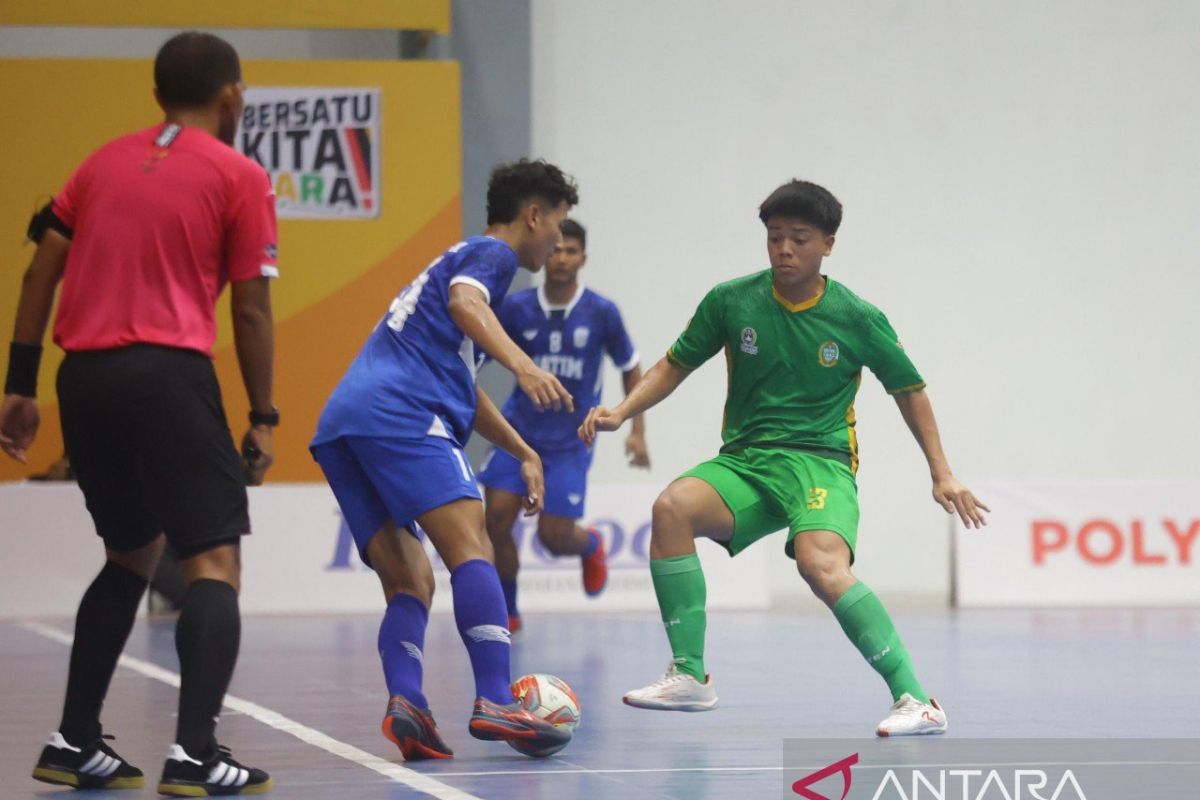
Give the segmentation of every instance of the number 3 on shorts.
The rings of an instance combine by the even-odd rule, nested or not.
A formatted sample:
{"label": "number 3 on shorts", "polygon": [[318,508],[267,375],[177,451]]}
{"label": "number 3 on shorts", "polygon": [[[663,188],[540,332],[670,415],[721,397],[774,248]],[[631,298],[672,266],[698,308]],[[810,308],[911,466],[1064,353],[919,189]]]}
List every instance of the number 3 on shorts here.
{"label": "number 3 on shorts", "polygon": [[808,495],[807,508],[810,510],[821,510],[825,508],[825,503],[828,493],[827,489],[821,488],[812,488]]}

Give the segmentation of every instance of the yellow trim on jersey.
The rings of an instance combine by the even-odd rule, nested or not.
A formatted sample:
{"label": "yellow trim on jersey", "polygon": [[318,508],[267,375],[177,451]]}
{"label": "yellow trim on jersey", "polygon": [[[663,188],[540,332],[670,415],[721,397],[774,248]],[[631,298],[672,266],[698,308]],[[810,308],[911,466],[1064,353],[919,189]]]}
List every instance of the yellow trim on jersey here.
{"label": "yellow trim on jersey", "polygon": [[780,294],[773,284],[772,291],[774,299],[790,312],[798,312],[810,309],[816,305],[822,298],[826,290],[824,289],[814,297],[799,303],[793,303],[789,301]]}
{"label": "yellow trim on jersey", "polygon": [[690,371],[694,370],[696,368],[686,364],[673,353],[670,347],[666,352],[666,357],[670,362],[683,369]]}
{"label": "yellow trim on jersey", "polygon": [[921,383],[911,385],[888,391],[888,395],[894,395],[919,391],[925,388],[927,384],[924,382],[919,382]]}
{"label": "yellow trim on jersey", "polygon": [[[848,443],[850,451],[850,468],[852,475],[856,475],[859,464],[858,447],[857,437],[855,428],[856,418],[854,406],[854,399],[852,399],[845,416],[848,427]],[[855,379],[859,387],[861,384],[861,369]]]}

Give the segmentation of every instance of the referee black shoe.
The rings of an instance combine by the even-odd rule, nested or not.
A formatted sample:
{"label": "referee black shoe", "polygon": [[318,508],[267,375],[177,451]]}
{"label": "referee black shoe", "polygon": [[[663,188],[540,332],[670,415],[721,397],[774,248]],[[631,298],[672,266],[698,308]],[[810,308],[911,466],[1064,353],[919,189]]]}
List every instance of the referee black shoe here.
{"label": "referee black shoe", "polygon": [[145,782],[143,773],[120,756],[105,742],[113,736],[103,736],[82,747],[71,746],[57,730],[50,736],[32,773],[34,779],[51,784],[71,786],[80,789],[134,789],[143,787]]}
{"label": "referee black shoe", "polygon": [[196,797],[247,795],[265,793],[271,789],[272,781],[268,774],[261,770],[243,766],[233,759],[228,748],[220,746],[215,754],[202,762],[192,758],[176,743],[170,747],[158,788],[158,793],[171,796]]}

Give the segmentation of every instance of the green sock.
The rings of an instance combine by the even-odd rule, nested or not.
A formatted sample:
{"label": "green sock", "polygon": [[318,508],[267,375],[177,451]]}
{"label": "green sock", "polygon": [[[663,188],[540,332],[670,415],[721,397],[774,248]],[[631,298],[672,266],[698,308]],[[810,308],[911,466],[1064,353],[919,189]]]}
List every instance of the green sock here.
{"label": "green sock", "polygon": [[860,581],[843,594],[834,605],[833,612],[846,635],[867,661],[885,680],[895,701],[906,692],[925,704],[930,700],[917,678],[910,658],[884,606],[874,593]]}
{"label": "green sock", "polygon": [[650,570],[658,602],[676,665],[680,671],[689,674],[701,683],[706,681],[703,655],[706,626],[706,584],[698,556],[693,554],[650,561]]}

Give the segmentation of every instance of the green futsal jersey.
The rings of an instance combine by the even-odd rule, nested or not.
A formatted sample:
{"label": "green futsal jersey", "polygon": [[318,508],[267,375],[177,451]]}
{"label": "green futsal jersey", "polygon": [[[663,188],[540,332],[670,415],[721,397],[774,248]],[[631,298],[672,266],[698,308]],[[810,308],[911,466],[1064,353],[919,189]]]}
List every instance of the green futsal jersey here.
{"label": "green futsal jersey", "polygon": [[798,449],[835,459],[856,470],[858,462],[854,402],[864,365],[870,369],[890,394],[919,390],[925,385],[884,314],[839,283],[827,277],[825,291],[819,297],[794,305],[775,292],[770,269],[717,285],[704,297],[684,332],[667,352],[668,359],[678,366],[691,371],[724,348],[728,369],[728,386],[722,434],[722,453],[735,453],[750,447]]}

